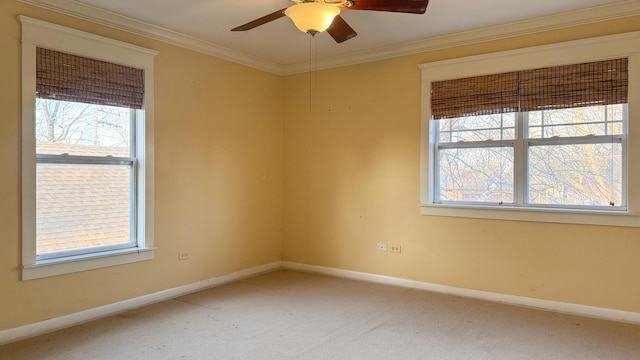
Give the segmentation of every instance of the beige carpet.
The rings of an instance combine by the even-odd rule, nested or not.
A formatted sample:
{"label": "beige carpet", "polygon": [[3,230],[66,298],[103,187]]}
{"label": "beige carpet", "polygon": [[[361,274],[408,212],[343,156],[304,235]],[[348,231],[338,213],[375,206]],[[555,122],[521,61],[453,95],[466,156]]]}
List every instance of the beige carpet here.
{"label": "beige carpet", "polygon": [[0,347],[0,359],[83,359],[430,359],[640,359],[640,326],[566,315],[437,294],[421,291],[291,271],[278,271],[204,291],[89,323]]}

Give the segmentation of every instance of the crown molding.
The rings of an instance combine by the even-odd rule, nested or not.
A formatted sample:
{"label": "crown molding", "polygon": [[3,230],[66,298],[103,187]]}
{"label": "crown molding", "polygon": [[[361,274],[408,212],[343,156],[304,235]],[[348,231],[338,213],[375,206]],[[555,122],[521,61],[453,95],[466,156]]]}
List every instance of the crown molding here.
{"label": "crown molding", "polygon": [[[369,62],[466,45],[508,38],[610,20],[640,15],[640,0],[627,0],[620,2],[564,13],[447,35],[439,36],[409,43],[334,57],[317,60],[317,69],[320,70]],[[308,63],[304,62],[284,65],[275,63],[206,41],[88,5],[72,0],[18,0],[18,1],[100,24],[185,48],[250,67],[279,75],[291,75],[308,71]]]}
{"label": "crown molding", "polygon": [[18,1],[50,10],[113,28],[178,46],[216,57],[236,63],[261,70],[279,75],[283,74],[283,66],[279,64],[248,55],[241,52],[190,36],[186,35],[161,27],[82,3],[72,0],[18,0]]}
{"label": "crown molding", "polygon": [[[341,56],[317,60],[317,69],[320,70],[399,57],[409,55],[484,42],[509,38],[593,23],[640,15],[640,0],[628,0],[621,2],[584,9],[521,21],[430,38],[414,42]],[[284,69],[284,75],[308,72],[308,64],[304,62],[286,65]]]}

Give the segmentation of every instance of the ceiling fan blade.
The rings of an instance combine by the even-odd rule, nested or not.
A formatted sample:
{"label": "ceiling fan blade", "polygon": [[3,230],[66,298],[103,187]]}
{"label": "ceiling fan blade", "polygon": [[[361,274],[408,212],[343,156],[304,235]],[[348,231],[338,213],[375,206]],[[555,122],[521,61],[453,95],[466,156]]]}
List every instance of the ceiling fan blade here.
{"label": "ceiling fan blade", "polygon": [[352,0],[353,5],[349,7],[339,7],[344,10],[366,10],[379,11],[396,12],[422,14],[425,13],[429,0]]}
{"label": "ceiling fan blade", "polygon": [[339,15],[337,15],[328,29],[326,30],[337,43],[341,43],[354,37],[358,35],[352,27],[346,23],[346,21]]}
{"label": "ceiling fan blade", "polygon": [[282,8],[284,9],[279,10],[267,15],[235,28],[231,29],[231,31],[246,31],[267,23],[285,16],[284,12],[287,8]]}

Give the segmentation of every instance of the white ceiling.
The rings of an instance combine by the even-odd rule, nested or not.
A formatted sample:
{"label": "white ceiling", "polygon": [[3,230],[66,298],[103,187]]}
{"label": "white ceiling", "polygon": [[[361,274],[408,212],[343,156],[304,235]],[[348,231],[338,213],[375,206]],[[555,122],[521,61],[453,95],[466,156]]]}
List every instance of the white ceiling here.
{"label": "white ceiling", "polygon": [[52,8],[73,9],[67,13],[82,11],[90,18],[108,18],[112,20],[122,15],[130,19],[120,19],[129,22],[133,19],[184,35],[190,39],[229,49],[238,56],[245,56],[279,66],[285,66],[309,62],[311,49],[314,45],[313,56],[320,60],[345,57],[364,53],[383,52],[396,47],[454,34],[468,33],[474,30],[499,27],[508,24],[515,26],[520,22],[567,13],[567,19],[582,13],[610,12],[611,4],[638,8],[639,0],[431,0],[424,15],[368,11],[343,11],[341,15],[359,35],[338,45],[327,33],[318,34],[313,45],[309,36],[297,30],[289,18],[285,17],[245,32],[230,32],[232,28],[293,4],[288,0],[22,0],[22,1]]}

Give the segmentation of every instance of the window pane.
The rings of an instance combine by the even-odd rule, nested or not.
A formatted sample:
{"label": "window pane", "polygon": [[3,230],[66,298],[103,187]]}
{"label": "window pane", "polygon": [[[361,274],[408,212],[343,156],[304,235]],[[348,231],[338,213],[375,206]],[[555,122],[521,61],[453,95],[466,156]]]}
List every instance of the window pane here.
{"label": "window pane", "polygon": [[528,167],[529,181],[529,203],[538,204],[547,204],[607,206],[612,202],[618,207],[622,202],[622,147],[620,143],[607,144],[582,144],[534,146],[529,148],[529,163]]}
{"label": "window pane", "polygon": [[440,149],[439,154],[439,187],[438,200],[443,201],[460,201],[506,203],[513,203],[513,181],[514,177],[513,166],[514,153],[512,147],[485,147],[483,148],[470,148]]}
{"label": "window pane", "polygon": [[36,99],[36,153],[41,154],[61,154],[66,153],[70,155],[130,157],[130,137],[131,109],[125,108],[61,101],[42,99]]}
{"label": "window pane", "polygon": [[127,165],[49,164],[37,164],[36,173],[36,238],[37,254],[47,253],[64,250],[75,250],[114,244],[127,244],[130,240],[130,175],[131,167]]}
{"label": "window pane", "polygon": [[613,135],[622,134],[623,108],[623,104],[617,105],[597,106],[554,110],[534,111],[528,113],[528,138],[534,138],[569,137],[575,137],[593,135]]}
{"label": "window pane", "polygon": [[510,140],[515,138],[515,113],[510,113],[506,114],[499,114],[435,120],[439,136],[436,142],[443,143],[447,143],[463,141],[468,142],[477,141],[500,140]]}

